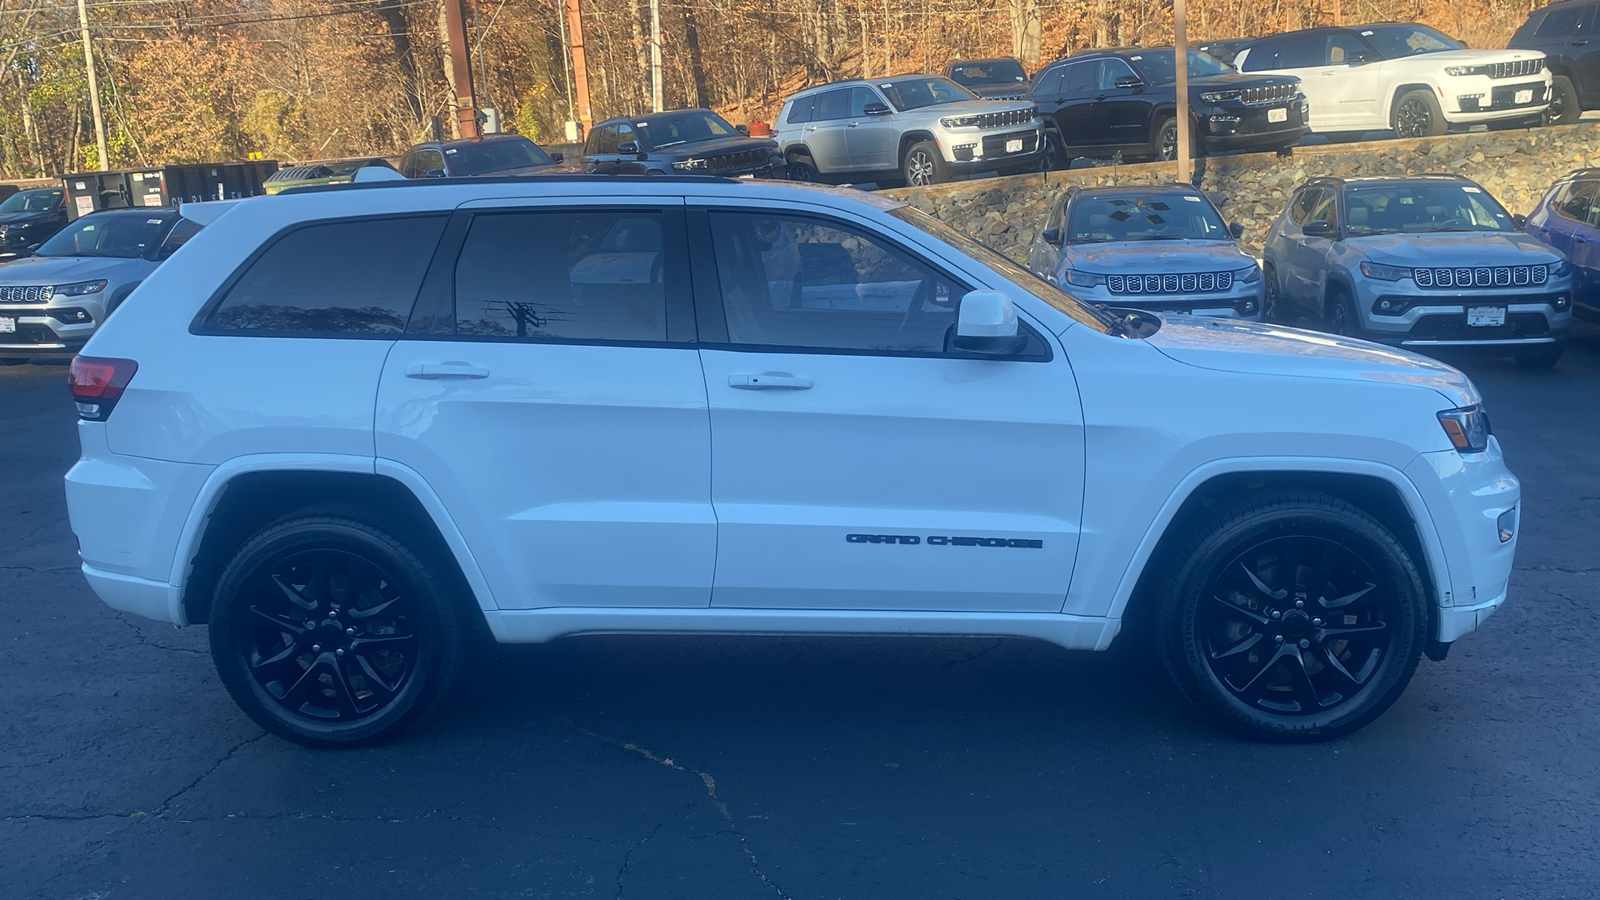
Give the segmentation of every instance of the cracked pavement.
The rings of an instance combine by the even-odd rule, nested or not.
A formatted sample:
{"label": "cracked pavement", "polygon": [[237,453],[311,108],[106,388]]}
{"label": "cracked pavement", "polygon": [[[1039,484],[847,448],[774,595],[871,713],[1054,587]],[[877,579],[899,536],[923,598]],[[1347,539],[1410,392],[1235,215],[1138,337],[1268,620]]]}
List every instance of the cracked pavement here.
{"label": "cracked pavement", "polygon": [[77,455],[62,367],[0,368],[0,665],[0,897],[9,900],[382,897],[563,898],[1220,898],[1591,898],[1600,875],[1600,683],[1595,600],[1600,582],[1600,330],[1586,325],[1556,371],[1526,373],[1503,361],[1470,364],[1527,498],[1526,518],[1510,604],[1438,664],[1424,661],[1408,693],[1376,724],[1346,740],[1309,747],[1248,745],[1193,718],[1156,669],[1134,653],[1081,654],[1023,641],[661,637],[590,637],[482,652],[445,708],[413,736],[386,747],[340,752],[309,751],[266,736],[235,709],[212,673],[204,629],[177,630],[107,610],[79,577],[59,479]]}

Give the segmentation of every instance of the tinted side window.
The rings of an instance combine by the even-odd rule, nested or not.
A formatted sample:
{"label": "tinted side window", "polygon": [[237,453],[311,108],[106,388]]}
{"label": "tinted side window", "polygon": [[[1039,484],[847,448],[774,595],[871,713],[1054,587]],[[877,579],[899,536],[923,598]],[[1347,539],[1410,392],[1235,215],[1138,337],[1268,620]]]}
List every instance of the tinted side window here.
{"label": "tinted side window", "polygon": [[1587,10],[1581,7],[1568,7],[1549,10],[1535,32],[1535,36],[1541,38],[1560,38],[1569,36],[1575,33],[1579,24],[1580,15]]}
{"label": "tinted side window", "polygon": [[1092,92],[1098,88],[1099,61],[1068,65],[1065,80],[1065,92],[1071,94]]}
{"label": "tinted side window", "polygon": [[443,154],[436,150],[420,150],[416,157],[416,162],[419,172],[419,176],[425,176],[430,172],[447,170]]}
{"label": "tinted side window", "polygon": [[665,342],[668,281],[679,278],[663,254],[662,214],[654,211],[622,210],[566,210],[480,214],[473,219],[454,271],[457,335],[513,339],[555,339],[633,342]]}
{"label": "tinted side window", "polygon": [[1120,78],[1130,78],[1137,77],[1131,67],[1123,60],[1113,58],[1102,61],[1099,72],[1098,86],[1100,90],[1117,90],[1116,80]]}
{"label": "tinted side window", "polygon": [[1285,69],[1317,67],[1325,64],[1327,40],[1326,34],[1317,33],[1292,36],[1285,39],[1281,48],[1276,68]]}
{"label": "tinted side window", "polygon": [[1242,72],[1252,72],[1277,69],[1282,41],[1268,41],[1250,48],[1242,67]]}
{"label": "tinted side window", "polygon": [[1336,218],[1335,199],[1335,193],[1327,188],[1317,191],[1313,200],[1309,205],[1309,211],[1307,221],[1320,221],[1335,222]]}
{"label": "tinted side window", "polygon": [[1580,222],[1586,221],[1589,217],[1591,206],[1596,199],[1597,189],[1600,189],[1600,181],[1587,179],[1571,183],[1556,199],[1552,206],[1555,212],[1562,217]]}
{"label": "tinted side window", "polygon": [[202,226],[190,220],[180,217],[171,230],[163,240],[162,245],[162,252],[169,255],[199,232]]}
{"label": "tinted side window", "polygon": [[1590,5],[1585,8],[1573,33],[1575,37],[1587,37],[1592,34],[1595,29],[1596,21],[1600,16],[1600,5]]}
{"label": "tinted side window", "polygon": [[1321,196],[1321,191],[1316,188],[1306,188],[1296,195],[1289,209],[1289,220],[1296,225],[1302,225],[1307,221],[1311,210]]}
{"label": "tinted side window", "polygon": [[806,218],[749,213],[713,212],[710,217],[714,251],[730,340],[734,344],[851,350],[943,352],[946,331],[954,320],[955,302],[964,291],[920,261],[891,246],[841,224]]}
{"label": "tinted side window", "polygon": [[597,153],[603,155],[617,153],[619,144],[616,126],[605,126],[599,130],[599,135],[597,141]]}
{"label": "tinted side window", "polygon": [[1030,96],[1047,96],[1061,93],[1065,67],[1056,67],[1039,74],[1030,90]]}
{"label": "tinted side window", "polygon": [[1363,42],[1355,35],[1343,33],[1334,33],[1328,40],[1325,64],[1332,65],[1345,65],[1354,62],[1357,57],[1363,55],[1373,58],[1377,55]]}
{"label": "tinted side window", "polygon": [[616,136],[618,151],[619,153],[622,144],[630,142],[637,142],[637,137],[631,125],[627,124],[619,124],[616,128]]}
{"label": "tinted side window", "polygon": [[825,92],[819,96],[815,116],[815,120],[834,120],[846,118],[849,112],[849,101],[850,89],[845,88]]}
{"label": "tinted side window", "polygon": [[313,334],[398,334],[404,330],[423,277],[448,217],[440,215],[353,220],[302,227],[283,235],[251,263],[205,321],[209,329],[234,332],[268,331]]}
{"label": "tinted side window", "polygon": [[882,104],[883,100],[873,91],[869,88],[863,87],[855,87],[850,90],[850,118],[858,118],[865,115],[865,107],[870,104],[877,103]]}
{"label": "tinted side window", "polygon": [[816,102],[816,96],[812,95],[793,101],[785,123],[797,124],[812,121]]}

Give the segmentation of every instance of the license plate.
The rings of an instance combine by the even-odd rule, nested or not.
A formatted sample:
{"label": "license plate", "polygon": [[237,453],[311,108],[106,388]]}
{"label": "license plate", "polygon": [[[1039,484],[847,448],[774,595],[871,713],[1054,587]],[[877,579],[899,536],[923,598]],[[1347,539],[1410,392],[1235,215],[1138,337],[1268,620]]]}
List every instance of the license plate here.
{"label": "license plate", "polygon": [[1019,138],[1006,141],[1005,148],[1005,152],[1010,153],[1017,153],[1022,151],[1023,147],[1023,140]]}
{"label": "license plate", "polygon": [[1285,108],[1269,109],[1267,115],[1269,123],[1277,123],[1286,122],[1288,117],[1288,110]]}
{"label": "license plate", "polygon": [[15,333],[17,320],[11,317],[0,317],[0,333]]}
{"label": "license plate", "polygon": [[1505,323],[1506,307],[1472,307],[1467,309],[1467,321],[1469,326],[1482,326],[1487,327],[1500,326]]}
{"label": "license plate", "polygon": [[1519,105],[1531,103],[1533,99],[1533,90],[1531,89],[1517,91],[1514,96],[1514,102]]}

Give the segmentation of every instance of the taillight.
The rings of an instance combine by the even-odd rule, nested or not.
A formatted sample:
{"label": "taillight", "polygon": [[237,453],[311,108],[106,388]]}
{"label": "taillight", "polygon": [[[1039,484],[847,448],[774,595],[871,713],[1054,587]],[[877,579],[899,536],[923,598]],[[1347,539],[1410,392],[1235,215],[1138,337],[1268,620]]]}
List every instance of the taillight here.
{"label": "taillight", "polygon": [[137,371],[137,362],[127,359],[78,356],[71,363],[68,382],[81,419],[102,422],[108,415]]}

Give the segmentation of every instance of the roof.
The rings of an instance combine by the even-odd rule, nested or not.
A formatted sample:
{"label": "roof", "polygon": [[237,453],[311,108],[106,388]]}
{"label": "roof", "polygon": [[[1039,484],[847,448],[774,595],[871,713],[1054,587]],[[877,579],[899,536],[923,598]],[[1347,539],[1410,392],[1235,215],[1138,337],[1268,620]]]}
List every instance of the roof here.
{"label": "roof", "polygon": [[854,85],[873,86],[909,78],[945,78],[941,73],[910,72],[876,78],[867,79],[861,78],[845,79],[812,86],[797,91],[787,99],[816,92],[820,90]]}
{"label": "roof", "polygon": [[1200,194],[1200,190],[1191,184],[1173,181],[1161,184],[1120,185],[1110,186],[1074,186],[1071,190],[1080,194],[1146,194],[1159,191],[1187,191]]}
{"label": "roof", "polygon": [[1446,173],[1426,173],[1422,174],[1399,176],[1360,176],[1352,177],[1320,176],[1308,179],[1306,183],[1328,183],[1340,185],[1396,184],[1426,182],[1455,182],[1475,184],[1473,180],[1465,176]]}

